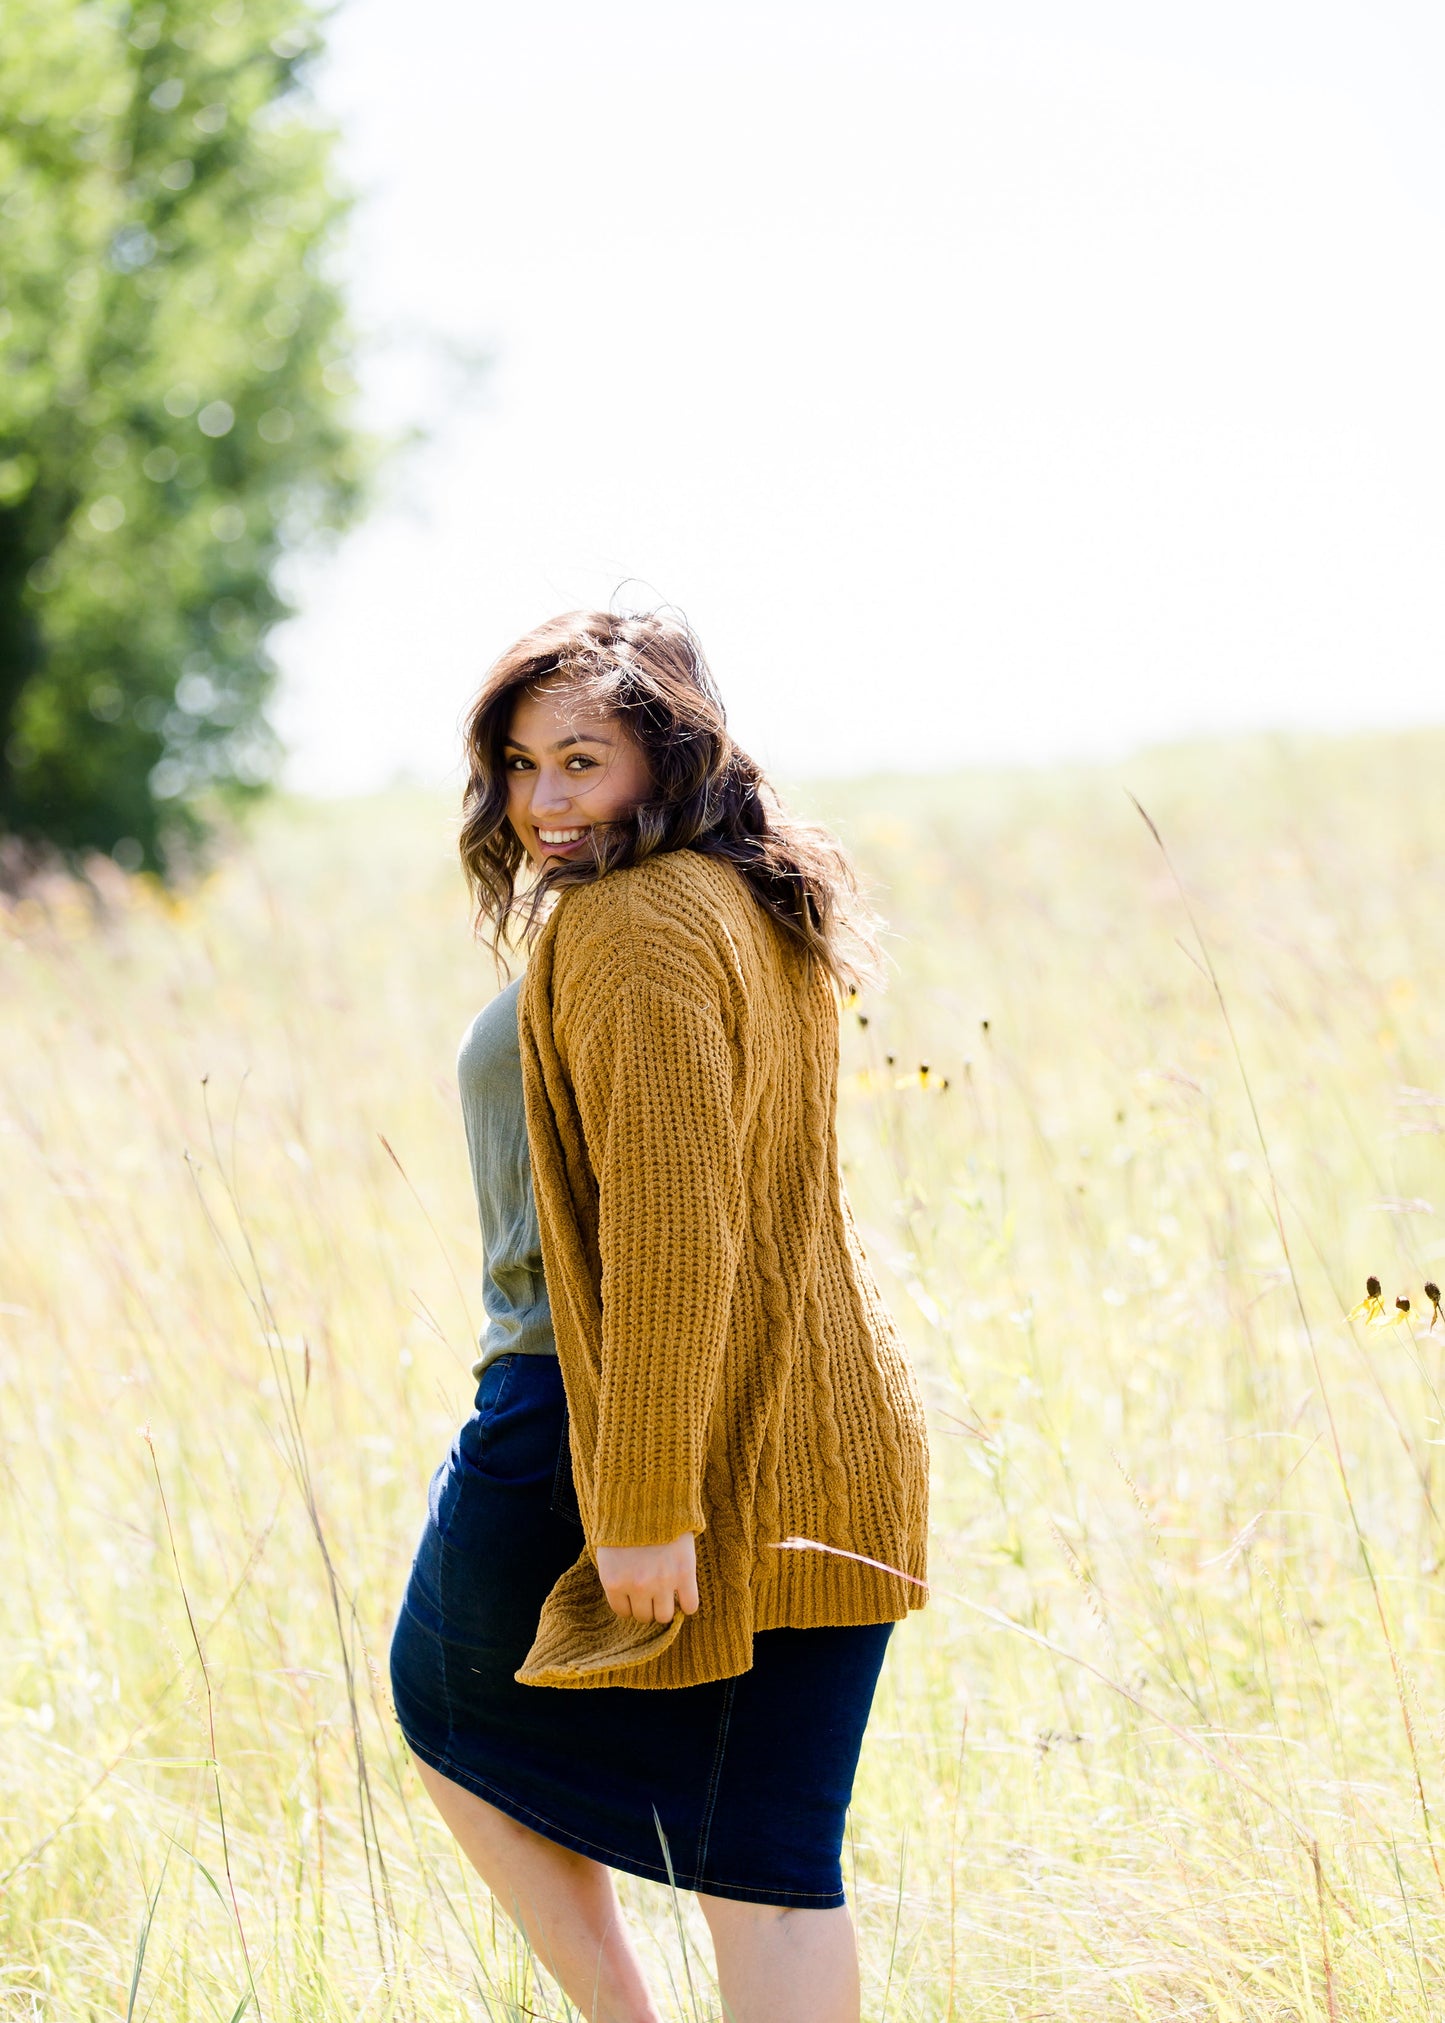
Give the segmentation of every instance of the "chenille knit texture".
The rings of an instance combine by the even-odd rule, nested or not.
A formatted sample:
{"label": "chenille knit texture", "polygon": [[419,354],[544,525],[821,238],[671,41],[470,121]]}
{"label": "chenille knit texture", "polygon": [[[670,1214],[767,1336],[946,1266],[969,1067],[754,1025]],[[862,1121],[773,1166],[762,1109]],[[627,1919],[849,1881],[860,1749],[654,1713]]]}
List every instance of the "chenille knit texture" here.
{"label": "chenille knit texture", "polygon": [[[840,1175],[836,1134],[839,1003],[828,976],[770,916],[732,865],[689,850],[661,854],[562,893],[535,946],[518,1003],[526,1114],[545,1275],[569,1413],[572,1464],[586,1547],[549,1593],[518,1681],[549,1686],[678,1687],[746,1672],[754,1630],[895,1621],[926,1602],[928,1447],[923,1405],[911,1363],[864,1256]],[[595,1571],[598,1546],[660,1544],[690,1529],[697,1534],[699,1610],[662,1626],[615,1615]],[[784,1546],[794,1536],[837,1549],[827,1552]]]}

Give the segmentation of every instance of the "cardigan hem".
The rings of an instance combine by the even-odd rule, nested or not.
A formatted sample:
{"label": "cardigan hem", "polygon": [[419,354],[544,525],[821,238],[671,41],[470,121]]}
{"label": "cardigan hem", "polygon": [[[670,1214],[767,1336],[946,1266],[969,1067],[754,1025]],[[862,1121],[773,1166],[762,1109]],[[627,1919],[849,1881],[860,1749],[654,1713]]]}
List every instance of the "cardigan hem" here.
{"label": "cardigan hem", "polygon": [[752,1668],[752,1635],[761,1630],[857,1626],[899,1621],[928,1602],[927,1583],[916,1585],[893,1572],[860,1564],[857,1559],[778,1546],[764,1549],[767,1567],[752,1593],[750,1614],[709,1615],[703,1610],[663,1628],[666,1642],[649,1644],[633,1659],[610,1664],[591,1647],[572,1653],[556,1630],[540,1637],[514,1678],[521,1684],[576,1689],[622,1685],[638,1689],[666,1689],[735,1677]]}

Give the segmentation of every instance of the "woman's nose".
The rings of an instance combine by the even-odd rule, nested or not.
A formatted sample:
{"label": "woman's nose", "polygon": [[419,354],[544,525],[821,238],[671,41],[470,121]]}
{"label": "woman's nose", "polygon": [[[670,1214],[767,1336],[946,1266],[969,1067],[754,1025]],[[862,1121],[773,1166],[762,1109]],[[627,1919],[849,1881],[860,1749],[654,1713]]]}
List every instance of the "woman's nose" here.
{"label": "woman's nose", "polygon": [[565,778],[559,773],[543,767],[539,772],[534,783],[531,804],[531,810],[534,818],[565,811],[570,804],[570,796]]}

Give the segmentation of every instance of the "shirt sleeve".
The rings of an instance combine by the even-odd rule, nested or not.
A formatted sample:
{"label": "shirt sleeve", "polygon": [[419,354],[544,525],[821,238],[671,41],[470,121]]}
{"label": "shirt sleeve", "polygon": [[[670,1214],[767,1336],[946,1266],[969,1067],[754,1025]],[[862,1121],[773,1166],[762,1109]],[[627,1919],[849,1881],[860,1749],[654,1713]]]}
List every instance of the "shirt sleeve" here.
{"label": "shirt sleeve", "polygon": [[598,1192],[602,1335],[593,1546],[658,1544],[706,1526],[702,1487],[714,1402],[719,1386],[737,1258],[742,1176],[734,1108],[734,1058],[717,1012],[649,978],[633,975],[591,1025],[571,1064],[574,1093]]}

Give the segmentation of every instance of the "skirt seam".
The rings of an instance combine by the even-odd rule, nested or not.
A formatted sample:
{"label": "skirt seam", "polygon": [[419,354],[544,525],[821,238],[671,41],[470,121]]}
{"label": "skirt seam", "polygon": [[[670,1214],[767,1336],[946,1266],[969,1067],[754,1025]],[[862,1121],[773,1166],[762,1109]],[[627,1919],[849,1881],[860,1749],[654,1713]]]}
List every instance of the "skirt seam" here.
{"label": "skirt seam", "polygon": [[[542,1832],[545,1837],[639,1877],[668,1885],[666,1866],[644,1863],[640,1858],[619,1854],[561,1827],[452,1760],[449,1753],[440,1753],[419,1745],[402,1731],[410,1751],[431,1767],[516,1818]],[[818,1892],[774,1890],[679,1874],[674,1866],[673,1880],[678,1886],[697,1892],[722,1894],[740,1900],[799,1907],[836,1908],[847,1902],[842,1891]]]}
{"label": "skirt seam", "polygon": [[695,1861],[696,1874],[705,1875],[707,1850],[720,1781],[736,1688],[736,1680],[728,1679],[719,1726],[718,1739],[700,1826]]}
{"label": "skirt seam", "polygon": [[450,1643],[444,1638],[436,1637],[440,1659],[442,1695],[445,1706],[447,1730],[445,1750],[446,1760],[451,1760],[456,1733],[454,1703],[450,1677]]}

